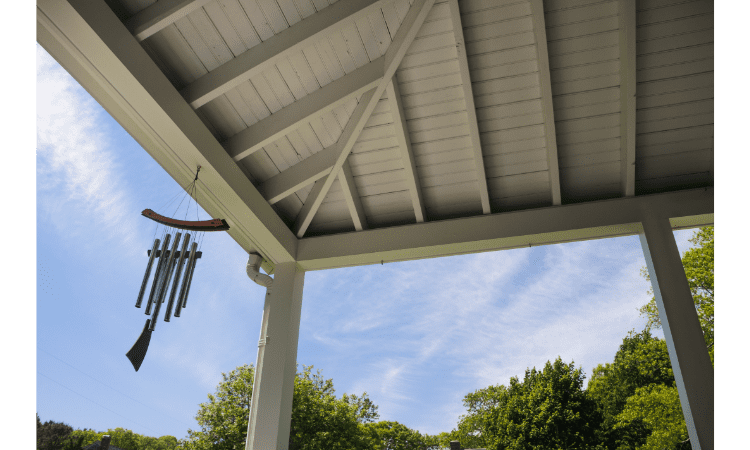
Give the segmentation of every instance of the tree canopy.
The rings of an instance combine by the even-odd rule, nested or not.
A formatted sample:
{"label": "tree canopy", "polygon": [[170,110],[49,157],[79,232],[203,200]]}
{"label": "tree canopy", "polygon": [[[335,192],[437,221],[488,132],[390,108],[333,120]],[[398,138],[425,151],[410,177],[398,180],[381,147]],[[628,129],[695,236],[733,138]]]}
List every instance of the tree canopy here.
{"label": "tree canopy", "polygon": [[[341,398],[336,398],[332,380],[323,378],[319,372],[312,374],[312,366],[303,366],[303,370],[295,377],[289,447],[293,449],[340,449],[344,450],[371,449],[376,438],[364,425],[379,418],[376,407],[364,392],[361,396],[344,394]],[[245,445],[254,376],[254,366],[245,364],[224,375],[214,394],[209,394],[207,403],[202,403],[196,417],[200,430],[188,430],[187,449],[228,449],[241,448]]]}
{"label": "tree canopy", "polygon": [[641,388],[655,386],[674,387],[674,378],[665,341],[652,336],[647,329],[639,333],[632,331],[625,337],[616,354],[612,363],[600,364],[595,367],[587,388],[588,396],[595,401],[603,419],[599,432],[599,438],[607,448],[633,448],[645,444],[648,437],[653,431],[652,427],[631,413],[628,421],[621,421],[619,416],[632,396]]}
{"label": "tree canopy", "polygon": [[75,443],[70,446],[64,448],[64,450],[74,449],[79,449],[102,439],[103,435],[110,435],[111,438],[110,445],[126,450],[174,450],[180,448],[180,442],[173,436],[166,435],[158,438],[142,435],[135,433],[131,430],[118,427],[117,428],[99,432],[87,429],[83,430],[76,430],[71,433],[71,437],[75,437]]}
{"label": "tree canopy", "polygon": [[542,370],[527,369],[523,381],[513,376],[508,386],[491,386],[467,395],[464,399],[464,404],[470,411],[462,417],[457,430],[451,433],[451,438],[459,440],[463,446],[481,447],[489,449],[579,449],[596,448],[591,444],[599,421],[595,405],[582,390],[584,377],[582,369],[576,368],[573,362],[567,364],[558,357],[554,362],[547,362]]}

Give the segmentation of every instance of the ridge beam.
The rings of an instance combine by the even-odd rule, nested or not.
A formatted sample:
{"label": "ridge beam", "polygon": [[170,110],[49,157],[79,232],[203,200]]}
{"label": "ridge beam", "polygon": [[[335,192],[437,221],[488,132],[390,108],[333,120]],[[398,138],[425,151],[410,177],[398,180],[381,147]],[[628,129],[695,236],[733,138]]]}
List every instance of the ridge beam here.
{"label": "ridge beam", "polygon": [[341,29],[353,21],[366,16],[381,7],[387,0],[343,0],[329,6],[244,52],[238,56],[199,78],[184,88],[181,92],[190,105],[196,109],[270,68],[278,61],[313,44],[325,36]]}
{"label": "ridge beam", "polygon": [[472,152],[476,168],[477,182],[482,206],[483,214],[491,214],[488,188],[477,118],[469,67],[468,62],[458,0],[449,0],[454,36],[455,36],[460,72],[470,134],[472,145]]}
{"label": "ridge beam", "polygon": [[635,185],[636,122],[636,0],[619,0],[618,10],[619,16],[620,62],[620,77],[621,81],[620,90],[621,115],[620,122],[621,177],[621,190],[623,196],[633,196]]}
{"label": "ridge beam", "polygon": [[406,123],[402,101],[398,85],[397,76],[394,74],[393,78],[386,88],[391,114],[393,118],[393,124],[398,142],[402,161],[404,166],[406,179],[409,186],[410,194],[416,217],[416,222],[425,222],[426,218],[426,211],[411,143]]}
{"label": "ridge beam", "polygon": [[531,0],[535,37],[537,45],[537,57],[539,68],[539,73],[543,114],[544,120],[549,178],[553,205],[561,205],[561,190],[559,174],[559,167],[552,93],[551,88],[551,81],[544,12],[542,0]]}
{"label": "ridge beam", "polygon": [[160,0],[124,21],[125,25],[138,41],[142,41],[155,34],[180,19],[210,2],[212,0]]}
{"label": "ridge beam", "polygon": [[[385,60],[382,79],[376,88],[363,95],[354,113],[347,124],[337,144],[341,144],[340,148],[341,152],[335,164],[323,183],[320,190],[316,190],[321,180],[317,182],[296,220],[294,227],[294,232],[298,238],[302,238],[319,207],[339,173],[357,139],[378,102],[390,82],[408,49],[422,25],[433,5],[435,0],[415,0],[399,28],[384,56]],[[311,206],[307,208],[308,202]]]}
{"label": "ridge beam", "polygon": [[298,128],[303,124],[308,123],[347,101],[353,96],[358,96],[377,86],[383,80],[383,65],[384,57],[381,57],[336,80],[276,112],[229,138],[223,145],[233,160],[238,161],[246,157]]}

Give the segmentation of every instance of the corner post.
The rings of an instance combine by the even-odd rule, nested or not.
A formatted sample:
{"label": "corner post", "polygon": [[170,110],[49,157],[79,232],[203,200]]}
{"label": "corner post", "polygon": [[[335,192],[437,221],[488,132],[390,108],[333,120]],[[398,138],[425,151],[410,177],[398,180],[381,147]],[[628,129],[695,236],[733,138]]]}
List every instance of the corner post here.
{"label": "corner post", "polygon": [[246,445],[245,450],[288,450],[294,383],[296,375],[296,362],[304,278],[304,272],[298,269],[295,262],[275,265],[273,285],[266,292],[251,403]]}
{"label": "corner post", "polygon": [[648,269],[661,322],[665,337],[691,444],[693,449],[713,450],[714,418],[714,373],[698,317],[669,219],[649,216],[642,221],[643,230],[640,234],[640,240]]}

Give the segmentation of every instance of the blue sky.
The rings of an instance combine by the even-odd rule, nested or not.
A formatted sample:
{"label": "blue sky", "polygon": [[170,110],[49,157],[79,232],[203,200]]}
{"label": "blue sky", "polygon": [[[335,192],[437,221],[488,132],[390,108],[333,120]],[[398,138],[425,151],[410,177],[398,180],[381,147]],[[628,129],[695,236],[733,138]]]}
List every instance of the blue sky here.
{"label": "blue sky", "polygon": [[[142,368],[136,373],[125,356],[146,322],[142,309],[133,308],[154,234],[154,224],[139,215],[141,210],[161,205],[182,190],[158,164],[37,44],[36,107],[36,374],[36,410],[42,420],[64,421],[74,427],[104,430],[120,426],[146,435],[184,437],[188,428],[196,429],[195,412],[227,371],[245,363],[255,363],[264,291],[245,276],[246,253],[225,233],[207,233],[186,310],[170,323],[159,322]],[[648,283],[638,272],[645,264],[637,236],[631,237],[306,273],[298,355],[299,364],[313,365],[334,382],[337,394],[367,392],[379,409],[381,420],[394,420],[427,434],[451,430],[464,410],[461,400],[465,394],[492,384],[507,384],[509,379],[558,356],[583,368],[588,377],[596,364],[610,361],[627,332],[644,324],[636,309],[649,300]],[[692,230],[675,233],[680,251],[687,249]]]}

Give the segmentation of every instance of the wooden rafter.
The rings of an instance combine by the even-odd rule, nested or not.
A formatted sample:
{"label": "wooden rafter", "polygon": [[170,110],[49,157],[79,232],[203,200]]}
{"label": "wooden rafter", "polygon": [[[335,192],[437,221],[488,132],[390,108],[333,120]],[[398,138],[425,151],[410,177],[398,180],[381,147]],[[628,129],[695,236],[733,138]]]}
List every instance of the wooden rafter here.
{"label": "wooden rafter", "polygon": [[236,162],[246,157],[289,133],[302,125],[311,121],[352,98],[362,94],[380,84],[383,78],[383,66],[384,56],[336,80],[280,110],[231,137],[224,143],[224,147]]}
{"label": "wooden rafter", "polygon": [[229,138],[224,144],[224,148],[234,160],[238,161],[249,156],[274,141],[342,104],[355,96],[360,95],[378,85],[383,79],[383,56],[374,61],[348,74],[287,106]]}
{"label": "wooden rafter", "polygon": [[399,144],[400,155],[404,166],[405,177],[409,186],[409,190],[417,222],[424,222],[426,219],[426,211],[418,175],[410,138],[406,124],[403,105],[398,84],[397,77],[394,73],[391,83],[389,83],[386,89],[396,137]]}
{"label": "wooden rafter", "polygon": [[619,6],[620,70],[620,91],[621,113],[620,120],[621,176],[621,190],[623,196],[633,196],[635,192],[636,113],[636,0],[619,0]]}
{"label": "wooden rafter", "polygon": [[[432,7],[435,0],[415,0],[399,28],[384,56],[385,61],[382,80],[376,88],[363,95],[357,108],[362,108],[360,116],[356,111],[349,120],[338,142],[341,151],[330,173],[323,179],[317,181],[295,222],[294,231],[298,238],[303,237],[319,207],[339,173],[358,137],[390,81]],[[323,183],[320,189],[316,189],[321,182]]]}
{"label": "wooden rafter", "polygon": [[552,200],[553,205],[561,205],[561,193],[556,135],[553,103],[551,87],[551,81],[544,12],[542,0],[531,0],[532,12],[538,59],[542,106],[544,119],[547,156],[549,177]]}
{"label": "wooden rafter", "polygon": [[361,231],[368,228],[365,214],[353,177],[348,161],[345,161],[339,174],[339,180],[345,199],[348,208],[356,230]]}
{"label": "wooden rafter", "polygon": [[126,26],[138,41],[142,41],[155,34],[185,16],[210,2],[212,0],[159,0],[125,21]]}
{"label": "wooden rafter", "polygon": [[489,198],[489,194],[480,137],[468,62],[458,0],[449,0],[454,35],[455,37],[462,84],[466,107],[468,123],[472,145],[472,152],[476,168],[477,182],[482,206],[483,214],[490,214],[491,210]]}
{"label": "wooden rafter", "polygon": [[[294,232],[298,237],[302,237],[309,226],[314,216],[334,181],[338,175],[338,171],[344,163],[373,108],[370,108],[370,104],[376,104],[378,100],[372,101],[377,88],[369,91],[362,96],[354,112],[345,126],[339,139],[327,152],[326,157],[334,159],[327,175],[319,179],[315,183],[295,221]],[[303,162],[292,167],[300,166]]]}
{"label": "wooden rafter", "polygon": [[196,109],[253,77],[266,71],[280,60],[313,44],[325,36],[333,33],[356,20],[369,14],[381,7],[386,0],[342,0],[329,6],[276,35],[257,45],[201,77],[180,91],[190,105]]}

